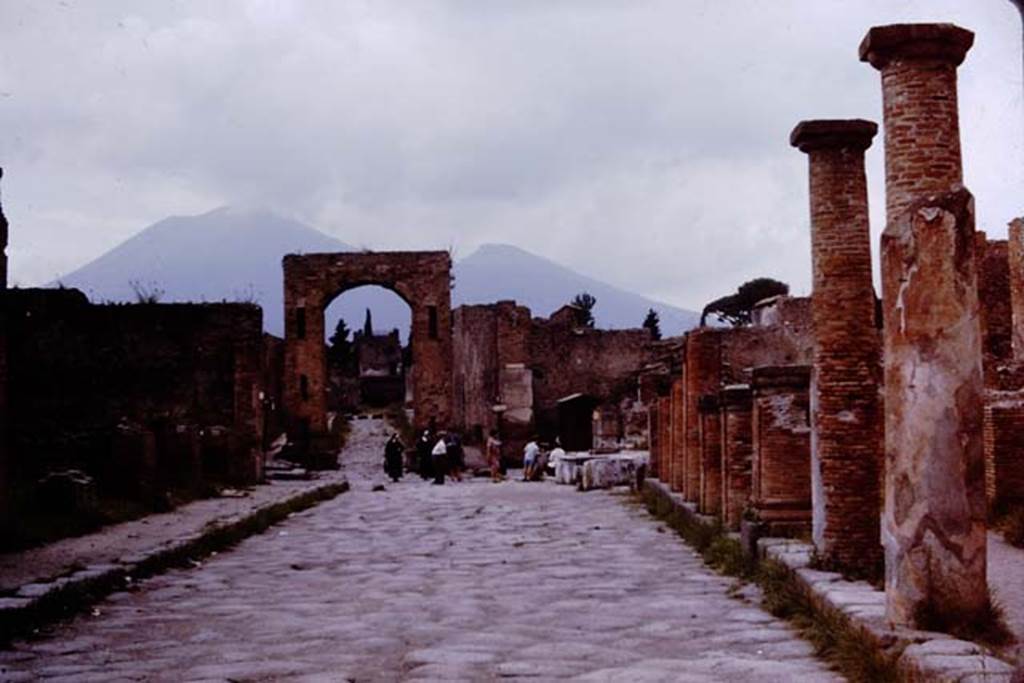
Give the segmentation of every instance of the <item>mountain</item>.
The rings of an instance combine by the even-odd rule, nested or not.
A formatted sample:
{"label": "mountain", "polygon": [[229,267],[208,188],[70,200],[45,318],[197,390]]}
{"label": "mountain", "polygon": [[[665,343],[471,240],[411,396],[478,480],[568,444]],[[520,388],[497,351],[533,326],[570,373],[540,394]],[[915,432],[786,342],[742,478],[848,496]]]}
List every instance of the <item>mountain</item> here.
{"label": "mountain", "polygon": [[[301,223],[278,216],[269,211],[222,208],[197,216],[176,216],[159,221],[88,264],[60,279],[62,285],[80,289],[94,301],[136,301],[140,294],[158,293],[161,301],[253,301],[263,306],[265,329],[280,336],[283,329],[282,255],[289,253],[310,253],[354,250],[351,246]],[[534,315],[547,316],[583,290],[596,296],[595,317],[599,328],[639,327],[649,307],[659,311],[663,333],[676,334],[694,325],[698,314],[657,302],[598,281],[513,246],[487,244],[454,265],[453,305],[513,299],[531,308]],[[374,328],[379,331],[408,328],[409,308],[395,294],[375,286],[351,290],[328,307],[326,325],[328,336],[341,316],[351,329],[362,329],[366,308],[372,309]]]}
{"label": "mountain", "polygon": [[535,316],[548,316],[584,290],[597,298],[594,313],[597,327],[611,329],[639,327],[650,307],[658,312],[662,331],[666,336],[678,334],[693,327],[700,319],[697,313],[658,302],[580,274],[547,259],[510,245],[486,244],[456,265],[454,298],[457,305],[465,303],[487,303],[503,299],[512,299],[529,307]]}

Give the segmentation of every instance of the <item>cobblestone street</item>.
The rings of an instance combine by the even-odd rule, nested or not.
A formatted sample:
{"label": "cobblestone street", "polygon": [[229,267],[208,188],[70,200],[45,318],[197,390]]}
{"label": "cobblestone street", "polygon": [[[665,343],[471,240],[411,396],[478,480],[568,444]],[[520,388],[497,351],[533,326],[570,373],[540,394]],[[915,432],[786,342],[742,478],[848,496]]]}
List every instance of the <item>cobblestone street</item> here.
{"label": "cobblestone street", "polygon": [[821,681],[835,678],[789,627],[742,598],[729,597],[731,581],[706,569],[694,554],[633,503],[608,492],[579,493],[567,486],[477,480],[439,487],[412,476],[375,493],[385,432],[380,421],[357,420],[344,458],[353,491],[290,519],[193,569],[171,571],[97,604],[93,612],[0,654],[0,681],[56,677],[77,681],[150,680],[280,680],[340,681],[548,679],[570,677],[598,681]]}

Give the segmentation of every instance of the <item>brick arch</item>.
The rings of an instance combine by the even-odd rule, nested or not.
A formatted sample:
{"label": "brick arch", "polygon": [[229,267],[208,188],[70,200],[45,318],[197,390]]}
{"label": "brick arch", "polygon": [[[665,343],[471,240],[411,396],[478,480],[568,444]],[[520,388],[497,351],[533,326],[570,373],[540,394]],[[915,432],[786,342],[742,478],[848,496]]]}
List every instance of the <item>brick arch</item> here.
{"label": "brick arch", "polygon": [[326,389],[326,358],[324,340],[324,313],[331,302],[348,290],[367,285],[377,285],[393,291],[409,305],[411,312],[410,340],[413,357],[412,375],[414,426],[419,429],[434,423],[443,428],[451,421],[452,360],[451,307],[451,261],[448,252],[419,252],[335,253],[284,256],[285,352],[284,402],[290,428],[295,435],[321,436],[327,432]]}

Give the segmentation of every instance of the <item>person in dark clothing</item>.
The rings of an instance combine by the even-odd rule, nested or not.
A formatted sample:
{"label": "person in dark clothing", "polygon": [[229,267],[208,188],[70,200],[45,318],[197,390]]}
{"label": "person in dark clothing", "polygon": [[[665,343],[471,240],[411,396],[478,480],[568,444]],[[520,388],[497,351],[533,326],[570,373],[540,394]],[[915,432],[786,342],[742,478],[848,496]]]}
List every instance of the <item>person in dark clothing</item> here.
{"label": "person in dark clothing", "polygon": [[465,467],[465,459],[464,450],[459,436],[455,433],[449,433],[446,439],[447,453],[447,460],[449,475],[453,480],[462,482],[462,473]]}
{"label": "person in dark clothing", "polygon": [[393,482],[397,482],[403,475],[403,464],[402,460],[404,453],[404,446],[399,439],[397,434],[392,434],[385,447],[385,458],[384,467],[386,475],[391,478]]}
{"label": "person in dark clothing", "polygon": [[433,476],[432,457],[432,452],[433,444],[429,430],[424,430],[416,445],[417,465],[420,476],[425,480],[429,479]]}

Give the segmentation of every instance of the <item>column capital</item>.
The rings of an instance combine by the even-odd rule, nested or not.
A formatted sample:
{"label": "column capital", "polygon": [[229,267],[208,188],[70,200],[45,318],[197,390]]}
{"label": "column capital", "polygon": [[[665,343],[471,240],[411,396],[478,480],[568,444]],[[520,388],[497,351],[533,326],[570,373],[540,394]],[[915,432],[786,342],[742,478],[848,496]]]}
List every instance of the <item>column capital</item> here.
{"label": "column capital", "polygon": [[878,130],[877,124],[871,121],[859,119],[837,120],[820,120],[805,120],[796,125],[790,136],[790,144],[805,153],[826,149],[850,149],[865,150],[871,146],[872,141]]}
{"label": "column capital", "polygon": [[874,27],[869,30],[859,47],[860,60],[869,63],[877,69],[882,69],[894,59],[933,60],[945,61],[956,67],[963,62],[967,52],[972,47],[975,33],[952,24],[942,23],[934,24],[898,24]]}

